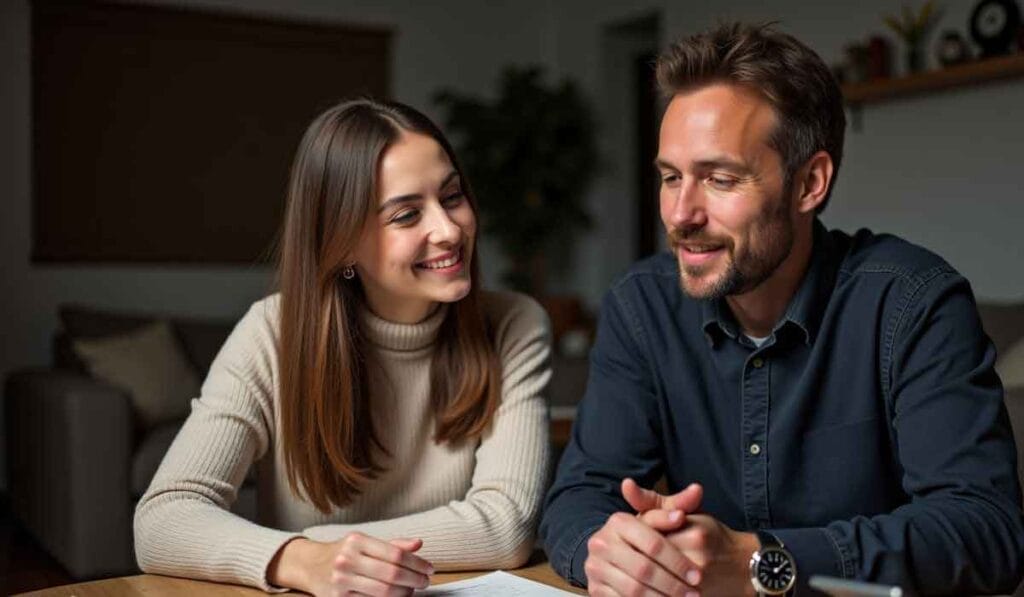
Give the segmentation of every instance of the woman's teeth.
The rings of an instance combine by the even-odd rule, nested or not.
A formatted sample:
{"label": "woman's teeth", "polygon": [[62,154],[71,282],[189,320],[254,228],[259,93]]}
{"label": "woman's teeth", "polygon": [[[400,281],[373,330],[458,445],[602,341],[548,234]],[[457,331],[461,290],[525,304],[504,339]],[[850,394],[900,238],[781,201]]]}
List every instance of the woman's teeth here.
{"label": "woman's teeth", "polygon": [[421,264],[421,267],[428,269],[440,269],[450,267],[459,262],[461,255],[462,254],[458,253],[444,260],[440,261],[429,262]]}

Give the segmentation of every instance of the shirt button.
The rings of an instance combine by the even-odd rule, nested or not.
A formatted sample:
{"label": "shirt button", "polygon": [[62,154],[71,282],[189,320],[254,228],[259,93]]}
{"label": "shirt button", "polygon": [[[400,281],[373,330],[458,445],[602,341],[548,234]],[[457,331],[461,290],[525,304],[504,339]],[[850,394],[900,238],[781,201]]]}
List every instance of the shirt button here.
{"label": "shirt button", "polygon": [[760,368],[764,365],[764,361],[762,358],[758,357],[754,359],[753,358],[752,365],[756,368]]}
{"label": "shirt button", "polygon": [[761,451],[761,447],[756,443],[752,443],[749,448],[750,453],[755,456],[759,455]]}

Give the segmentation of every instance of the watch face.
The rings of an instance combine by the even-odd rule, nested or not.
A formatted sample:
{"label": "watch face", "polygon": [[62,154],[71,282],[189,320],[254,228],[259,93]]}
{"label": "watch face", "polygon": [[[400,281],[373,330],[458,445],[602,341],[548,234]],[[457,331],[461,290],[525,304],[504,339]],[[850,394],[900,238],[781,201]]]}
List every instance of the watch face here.
{"label": "watch face", "polygon": [[758,581],[765,591],[774,594],[781,594],[791,588],[795,577],[794,565],[788,554],[780,549],[769,548],[762,551],[756,567],[755,573]]}

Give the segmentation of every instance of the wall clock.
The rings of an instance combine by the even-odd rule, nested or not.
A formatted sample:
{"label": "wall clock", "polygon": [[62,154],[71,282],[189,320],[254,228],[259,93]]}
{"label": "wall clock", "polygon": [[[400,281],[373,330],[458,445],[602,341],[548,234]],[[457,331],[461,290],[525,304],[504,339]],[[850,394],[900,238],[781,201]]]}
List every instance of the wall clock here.
{"label": "wall clock", "polygon": [[1021,23],[1021,14],[1015,0],[983,0],[976,5],[969,20],[971,37],[982,49],[982,56],[986,57],[1007,53],[1016,37]]}

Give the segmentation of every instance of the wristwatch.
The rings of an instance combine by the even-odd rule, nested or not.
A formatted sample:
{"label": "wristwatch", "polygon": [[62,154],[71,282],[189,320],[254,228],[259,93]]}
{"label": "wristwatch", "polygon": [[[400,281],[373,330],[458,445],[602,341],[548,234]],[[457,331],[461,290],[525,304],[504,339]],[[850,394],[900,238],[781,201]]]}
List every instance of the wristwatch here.
{"label": "wristwatch", "polygon": [[761,546],[759,550],[752,554],[749,566],[751,581],[759,597],[790,595],[796,581],[796,566],[794,558],[784,547],[781,541],[773,535],[764,531],[758,531],[757,535]]}

